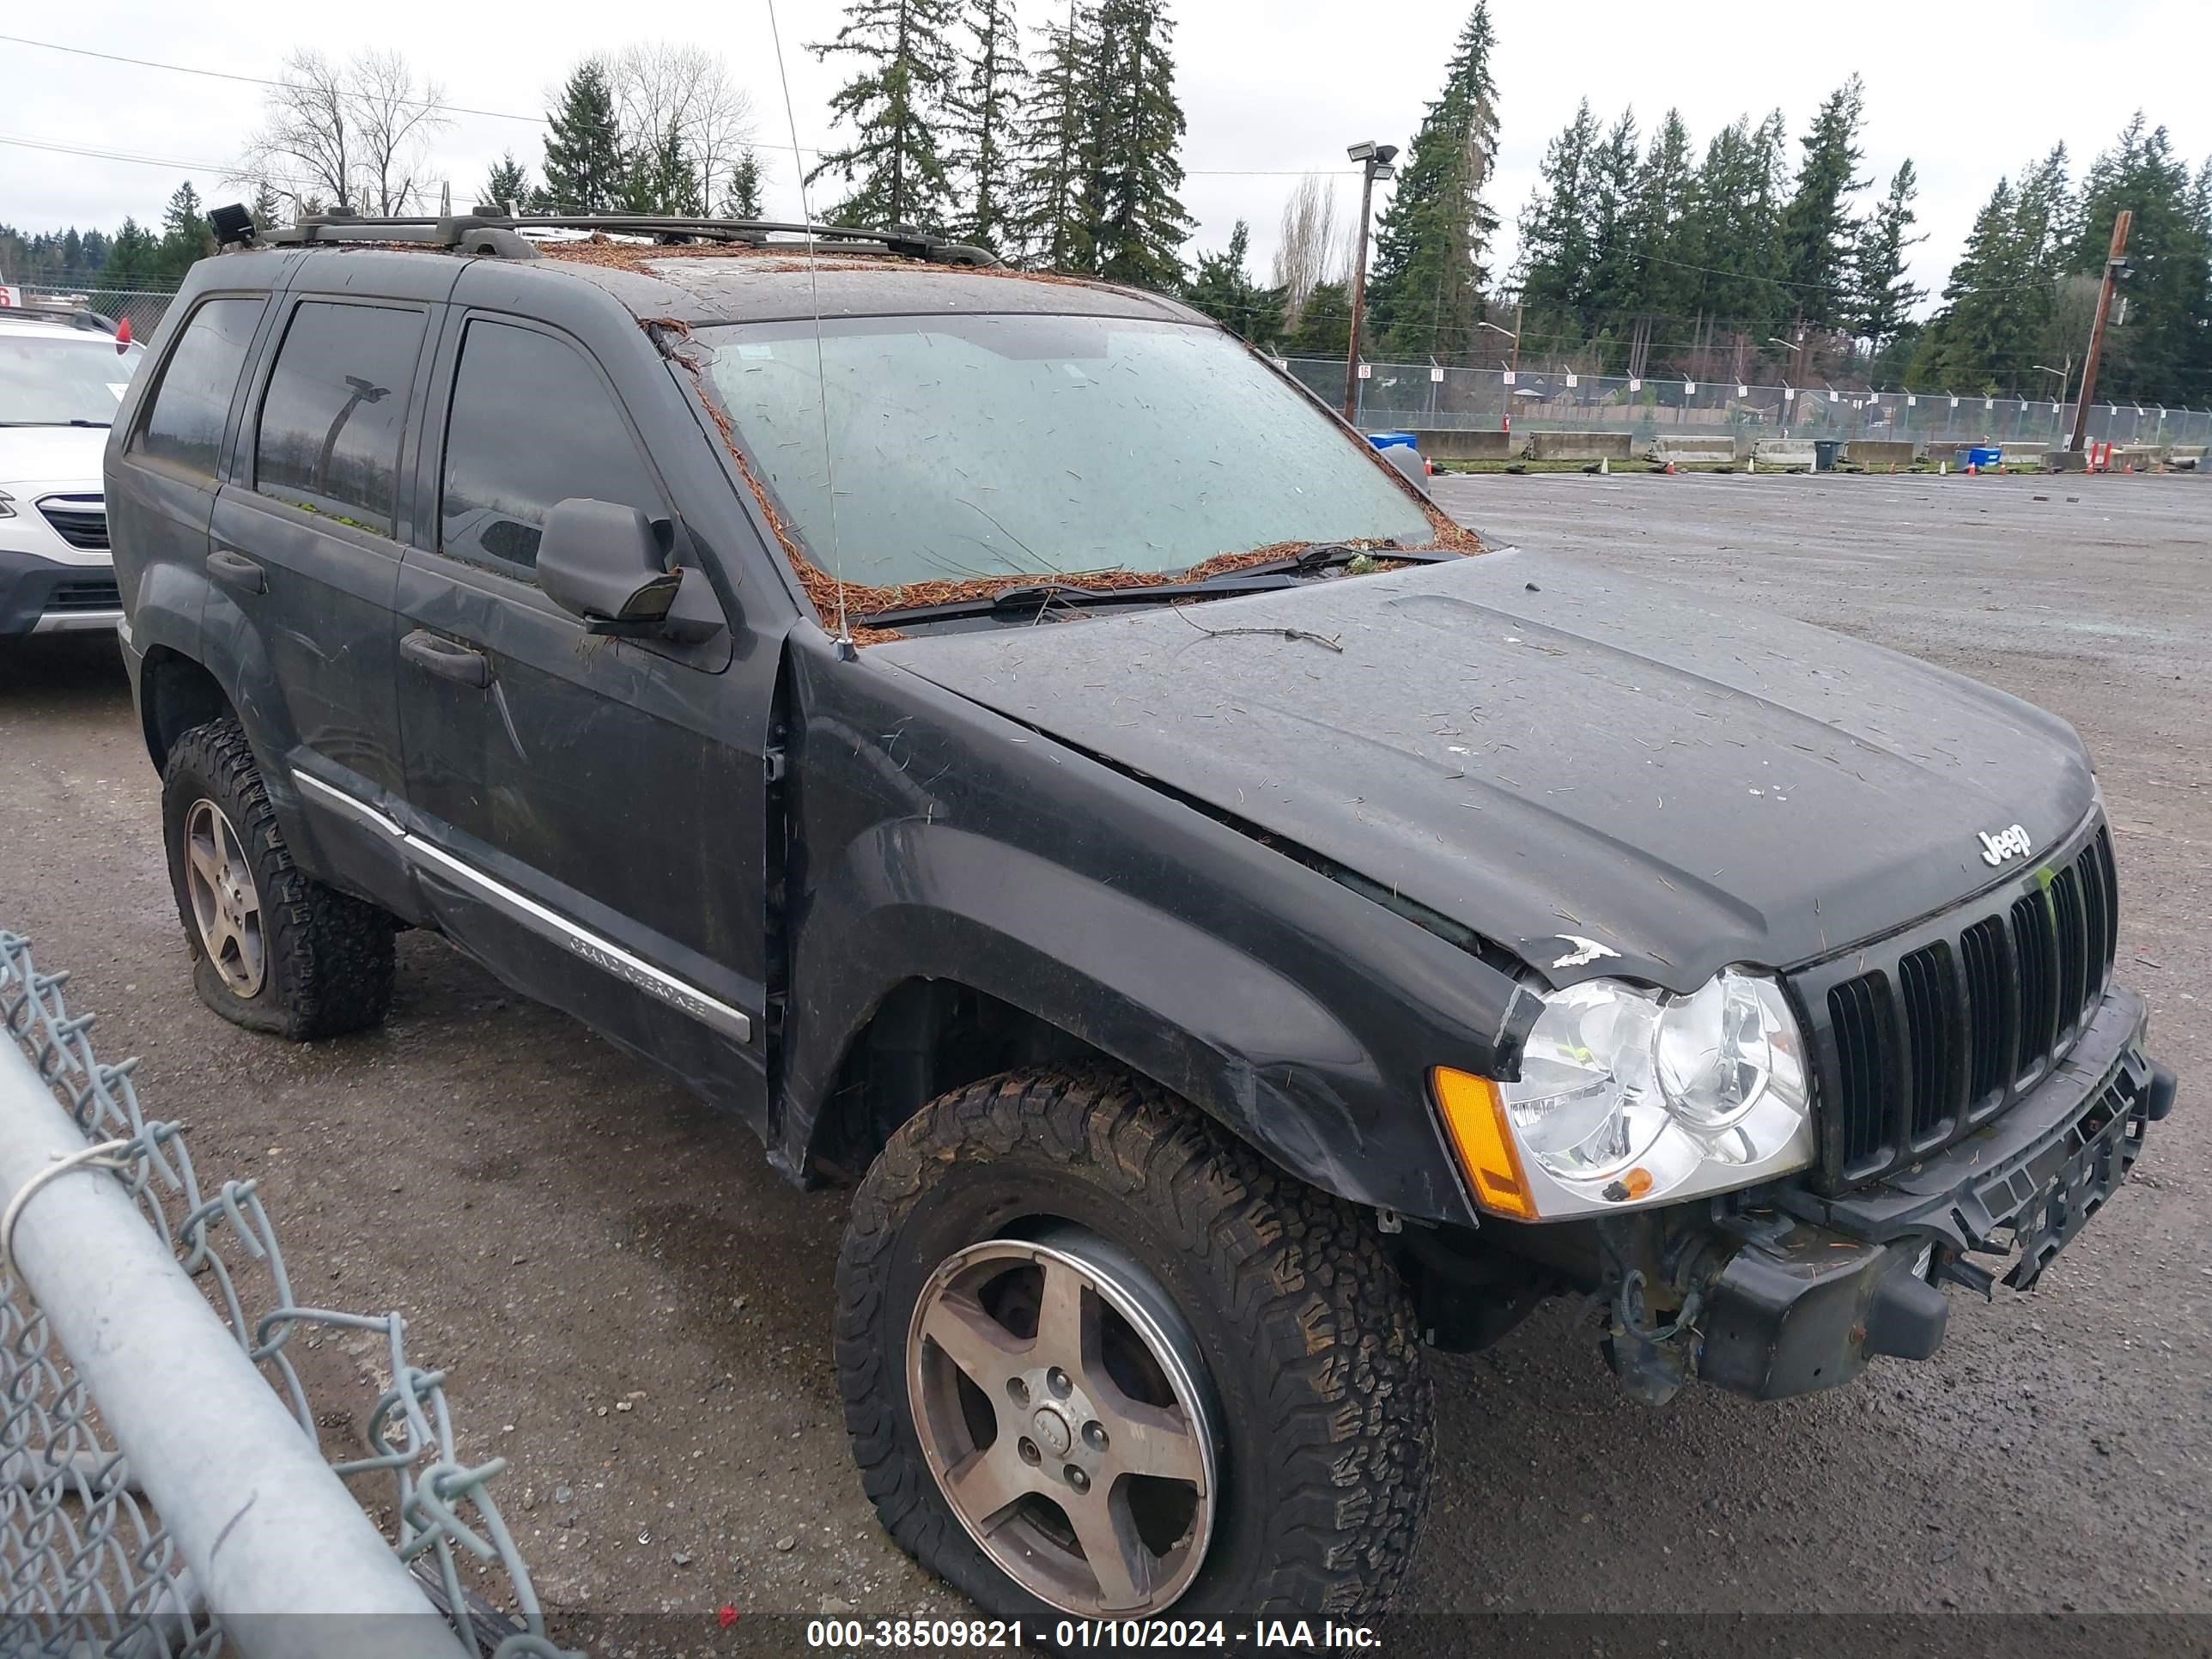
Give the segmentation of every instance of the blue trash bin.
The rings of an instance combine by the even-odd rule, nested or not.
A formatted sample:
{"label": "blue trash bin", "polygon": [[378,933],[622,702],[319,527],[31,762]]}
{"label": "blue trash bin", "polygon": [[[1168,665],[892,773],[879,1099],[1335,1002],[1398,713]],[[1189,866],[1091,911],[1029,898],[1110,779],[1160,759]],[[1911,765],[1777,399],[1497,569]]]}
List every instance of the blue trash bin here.
{"label": "blue trash bin", "polygon": [[1400,447],[1418,449],[1417,434],[1408,431],[1389,431],[1367,434],[1369,441],[1378,451]]}
{"label": "blue trash bin", "polygon": [[2002,464],[2002,447],[1976,447],[1966,449],[1963,457],[1963,464],[1980,469],[1996,468]]}

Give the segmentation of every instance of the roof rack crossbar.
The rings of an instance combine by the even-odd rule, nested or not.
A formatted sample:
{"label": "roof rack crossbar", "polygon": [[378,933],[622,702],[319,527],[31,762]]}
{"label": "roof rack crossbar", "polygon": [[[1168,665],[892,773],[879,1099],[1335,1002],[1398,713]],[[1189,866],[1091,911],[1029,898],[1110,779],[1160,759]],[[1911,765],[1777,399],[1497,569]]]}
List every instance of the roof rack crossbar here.
{"label": "roof rack crossbar", "polygon": [[356,241],[422,244],[510,258],[538,258],[539,248],[519,234],[525,229],[578,230],[617,236],[650,237],[667,246],[696,241],[769,247],[771,236],[837,243],[845,252],[878,252],[940,264],[986,266],[1000,263],[991,252],[900,226],[879,228],[793,222],[648,215],[461,215],[424,216],[340,214],[304,216],[293,226],[270,230],[260,240],[270,243],[298,245]]}

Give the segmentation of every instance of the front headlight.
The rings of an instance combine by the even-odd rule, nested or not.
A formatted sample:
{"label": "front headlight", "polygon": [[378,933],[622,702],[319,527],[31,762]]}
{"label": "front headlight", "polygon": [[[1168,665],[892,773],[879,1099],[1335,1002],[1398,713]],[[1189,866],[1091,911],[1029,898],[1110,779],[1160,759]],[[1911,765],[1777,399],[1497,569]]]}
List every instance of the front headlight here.
{"label": "front headlight", "polygon": [[1770,978],[1728,969],[1690,996],[1665,996],[1613,981],[1590,981],[1550,994],[1524,1048],[1520,1080],[1497,1084],[1440,1067],[1434,1076],[1439,1105],[1485,1206],[1523,1218],[1547,1218],[1683,1199],[1746,1186],[1810,1165],[1815,1155],[1802,1036],[1778,985]]}

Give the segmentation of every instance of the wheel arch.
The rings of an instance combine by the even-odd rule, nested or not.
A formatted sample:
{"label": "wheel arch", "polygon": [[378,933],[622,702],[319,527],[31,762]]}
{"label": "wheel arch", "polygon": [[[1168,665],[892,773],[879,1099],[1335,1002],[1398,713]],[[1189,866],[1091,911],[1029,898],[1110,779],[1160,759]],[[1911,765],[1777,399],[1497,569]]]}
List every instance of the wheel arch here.
{"label": "wheel arch", "polygon": [[[804,1176],[855,1176],[902,1121],[937,1094],[1014,1065],[1095,1059],[1124,1067],[1206,1114],[1292,1177],[1354,1202],[1419,1214],[1455,1214],[1459,1201],[1418,1099],[1384,1122],[1362,1112],[1352,1094],[1382,1068],[1334,1010],[1267,964],[1183,921],[1120,894],[1093,893],[1143,925],[1142,947],[1132,952],[1127,930],[1068,922],[1089,885],[1057,869],[1048,872],[1061,903],[1044,909],[1018,902],[992,915],[964,905],[898,904],[845,911],[826,903],[812,913],[789,1000],[806,1016],[789,1024],[781,1054],[779,1163]],[[978,843],[975,896],[1019,888],[998,878],[1029,860],[1013,848]],[[969,839],[938,830],[939,843]]]}
{"label": "wheel arch", "polygon": [[140,671],[139,709],[143,734],[149,757],[157,771],[162,770],[177,740],[187,731],[214,720],[237,717],[237,710],[213,673],[198,661],[170,647],[157,645],[149,647]]}

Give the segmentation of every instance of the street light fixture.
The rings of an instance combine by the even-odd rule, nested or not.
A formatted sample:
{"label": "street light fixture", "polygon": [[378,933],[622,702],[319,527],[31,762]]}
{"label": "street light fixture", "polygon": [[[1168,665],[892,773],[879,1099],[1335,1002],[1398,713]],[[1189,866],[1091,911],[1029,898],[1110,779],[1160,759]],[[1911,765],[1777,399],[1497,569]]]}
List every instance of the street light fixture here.
{"label": "street light fixture", "polygon": [[1347,157],[1363,166],[1362,197],[1352,298],[1346,388],[1343,412],[1347,422],[1357,422],[1359,397],[1358,374],[1364,302],[1364,284],[1373,185],[1379,179],[1388,180],[1394,177],[1392,164],[1398,151],[1396,146],[1364,140],[1347,148]]}

